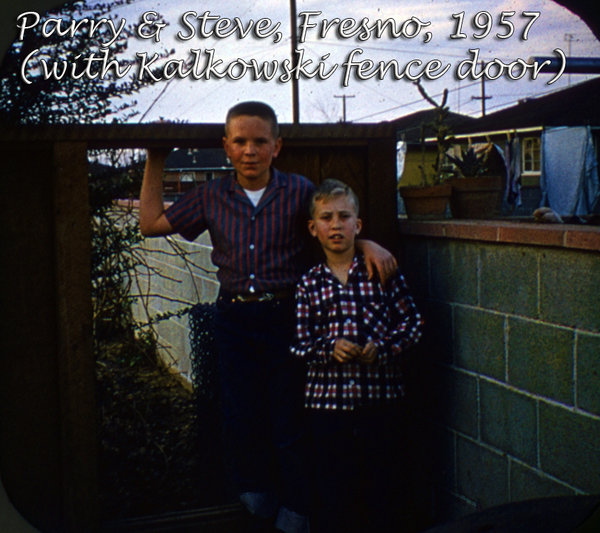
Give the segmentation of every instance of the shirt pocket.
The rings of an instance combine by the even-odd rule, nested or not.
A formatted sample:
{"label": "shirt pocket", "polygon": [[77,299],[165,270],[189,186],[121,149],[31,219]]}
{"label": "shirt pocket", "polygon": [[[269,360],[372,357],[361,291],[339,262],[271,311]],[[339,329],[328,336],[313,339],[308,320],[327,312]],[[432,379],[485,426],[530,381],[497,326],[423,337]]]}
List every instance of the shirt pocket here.
{"label": "shirt pocket", "polygon": [[381,339],[385,337],[388,331],[389,317],[389,309],[384,303],[367,303],[362,307],[363,324],[361,328],[360,336],[364,338],[365,341]]}
{"label": "shirt pocket", "polygon": [[330,301],[325,303],[325,308],[322,317],[322,326],[329,338],[345,338],[354,342],[358,342],[361,315],[358,312],[358,307],[355,302],[346,302],[342,303]]}

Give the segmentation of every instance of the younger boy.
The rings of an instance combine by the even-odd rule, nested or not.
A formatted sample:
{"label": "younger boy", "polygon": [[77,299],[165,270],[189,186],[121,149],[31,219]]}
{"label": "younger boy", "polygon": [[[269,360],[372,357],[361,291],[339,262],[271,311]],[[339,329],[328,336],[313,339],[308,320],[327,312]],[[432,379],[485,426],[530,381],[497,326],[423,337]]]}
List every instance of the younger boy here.
{"label": "younger boy", "polygon": [[349,187],[337,180],[326,180],[313,194],[310,206],[309,232],[320,241],[326,260],[302,276],[296,292],[297,327],[292,352],[308,364],[305,401],[313,444],[311,459],[315,468],[316,506],[313,532],[401,531],[393,512],[405,503],[400,488],[405,479],[400,479],[399,464],[404,461],[401,445],[407,437],[400,438],[399,403],[403,395],[400,365],[402,353],[420,339],[422,322],[401,274],[397,272],[384,287],[375,280],[369,280],[362,255],[356,252],[355,240],[361,229],[357,197]]}

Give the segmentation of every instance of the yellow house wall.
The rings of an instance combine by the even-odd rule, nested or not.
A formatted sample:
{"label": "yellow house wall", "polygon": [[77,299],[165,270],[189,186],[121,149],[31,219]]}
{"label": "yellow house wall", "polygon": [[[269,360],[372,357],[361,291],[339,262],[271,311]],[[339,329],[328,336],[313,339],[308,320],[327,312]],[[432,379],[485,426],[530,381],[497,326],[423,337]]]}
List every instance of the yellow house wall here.
{"label": "yellow house wall", "polygon": [[[410,186],[416,186],[421,185],[422,175],[421,171],[419,167],[423,164],[423,157],[420,148],[415,148],[409,147],[406,154],[404,170],[399,182],[399,187]],[[432,166],[435,161],[436,153],[432,151],[427,151],[425,154],[425,162],[424,166],[427,172],[432,171]]]}

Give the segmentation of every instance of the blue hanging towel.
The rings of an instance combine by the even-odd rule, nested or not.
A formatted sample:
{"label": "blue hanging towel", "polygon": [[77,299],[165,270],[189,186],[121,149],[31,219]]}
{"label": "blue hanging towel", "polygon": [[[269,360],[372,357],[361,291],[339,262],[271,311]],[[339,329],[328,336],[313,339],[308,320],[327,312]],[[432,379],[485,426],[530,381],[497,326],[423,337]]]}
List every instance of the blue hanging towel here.
{"label": "blue hanging towel", "polygon": [[566,127],[546,129],[542,135],[542,168],[540,180],[540,186],[542,194],[541,206],[546,206],[563,216],[580,216],[600,213],[600,188],[596,158],[590,126],[579,127]]}
{"label": "blue hanging towel", "polygon": [[519,137],[515,136],[506,142],[503,155],[506,169],[506,187],[504,197],[505,202],[509,205],[518,207],[522,206],[521,187],[521,155]]}

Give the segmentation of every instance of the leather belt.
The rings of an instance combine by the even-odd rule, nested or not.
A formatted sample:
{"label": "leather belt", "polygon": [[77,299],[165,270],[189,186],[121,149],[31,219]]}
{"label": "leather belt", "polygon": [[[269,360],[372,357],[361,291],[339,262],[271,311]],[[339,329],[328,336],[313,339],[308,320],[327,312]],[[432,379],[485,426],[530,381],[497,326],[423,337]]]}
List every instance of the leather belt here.
{"label": "leather belt", "polygon": [[263,292],[235,293],[224,292],[220,294],[219,298],[227,302],[234,303],[266,302],[280,299],[291,298],[294,292],[290,289],[283,289],[281,290],[267,291]]}

